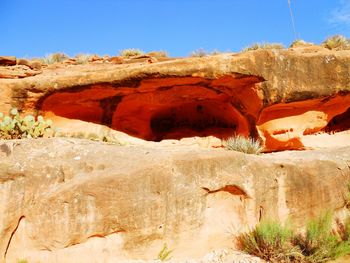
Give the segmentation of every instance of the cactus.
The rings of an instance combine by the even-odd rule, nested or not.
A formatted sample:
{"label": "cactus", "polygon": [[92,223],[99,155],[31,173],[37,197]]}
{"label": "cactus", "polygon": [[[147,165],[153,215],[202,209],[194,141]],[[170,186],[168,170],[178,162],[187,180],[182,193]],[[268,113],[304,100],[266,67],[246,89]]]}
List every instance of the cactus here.
{"label": "cactus", "polygon": [[49,119],[45,120],[42,116],[35,117],[31,115],[27,115],[23,117],[20,115],[18,109],[12,108],[9,113],[9,115],[4,116],[4,114],[0,112],[0,139],[13,139],[30,138],[49,137],[53,136],[52,121]]}

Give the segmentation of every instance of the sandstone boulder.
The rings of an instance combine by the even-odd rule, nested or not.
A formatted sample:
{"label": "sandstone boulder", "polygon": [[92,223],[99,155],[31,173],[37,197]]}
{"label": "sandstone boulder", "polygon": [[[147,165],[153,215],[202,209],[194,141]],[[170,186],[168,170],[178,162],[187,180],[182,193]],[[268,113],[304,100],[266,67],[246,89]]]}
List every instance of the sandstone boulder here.
{"label": "sandstone boulder", "polygon": [[16,65],[16,57],[12,56],[0,56],[0,66],[11,66]]}
{"label": "sandstone boulder", "polygon": [[38,60],[31,61],[26,59],[17,59],[17,65],[24,65],[34,70],[40,70],[42,66],[42,63]]}

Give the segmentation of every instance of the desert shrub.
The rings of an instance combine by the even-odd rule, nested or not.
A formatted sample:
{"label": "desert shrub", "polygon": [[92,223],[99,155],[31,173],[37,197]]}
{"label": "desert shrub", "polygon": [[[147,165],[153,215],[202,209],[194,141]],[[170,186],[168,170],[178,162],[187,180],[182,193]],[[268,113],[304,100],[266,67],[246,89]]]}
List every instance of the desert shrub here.
{"label": "desert shrub", "polygon": [[294,48],[298,47],[309,46],[314,45],[313,43],[307,42],[301,39],[296,39],[298,40],[293,41],[290,46],[290,48]]}
{"label": "desert shrub", "polygon": [[245,252],[249,254],[254,255],[263,259],[270,262],[289,262],[290,259],[296,259],[301,255],[297,248],[292,246],[291,241],[293,237],[293,233],[290,227],[286,226],[283,226],[277,222],[269,220],[263,220],[251,231],[247,233],[243,234],[237,238],[239,248]]}
{"label": "desert shrub", "polygon": [[89,54],[79,54],[75,56],[76,63],[79,64],[85,64],[89,62],[89,59],[93,56]]}
{"label": "desert shrub", "polygon": [[350,49],[350,40],[345,37],[346,36],[340,35],[335,35],[326,39],[322,44],[322,46],[331,50],[346,50]]}
{"label": "desert shrub", "polygon": [[168,57],[168,53],[166,51],[162,51],[163,50],[159,51],[153,51],[146,54],[153,57],[162,58],[166,58]]}
{"label": "desert shrub", "polygon": [[332,214],[328,212],[315,219],[308,221],[305,233],[301,234],[294,234],[292,230],[287,226],[282,226],[278,223],[270,220],[261,221],[252,231],[240,235],[237,239],[238,247],[249,254],[254,255],[271,262],[299,262],[314,263],[327,262],[344,256],[350,254],[350,219],[347,219],[344,224],[337,220],[337,230],[332,229]]}
{"label": "desert shrub", "polygon": [[347,217],[344,222],[342,222],[338,219],[336,219],[336,226],[337,226],[336,230],[336,234],[338,234],[341,239],[341,240],[346,241],[350,241],[350,217]]}
{"label": "desert shrub", "polygon": [[47,55],[43,58],[41,60],[43,63],[49,65],[55,63],[61,62],[69,58],[68,57],[66,54],[59,52],[60,53],[55,53]]}
{"label": "desert shrub", "polygon": [[328,212],[313,220],[309,221],[307,225],[305,234],[301,234],[297,236],[293,239],[293,244],[298,247],[299,247],[302,253],[305,258],[305,262],[315,263],[322,262],[326,262],[346,255],[350,253],[350,244],[348,240],[342,240],[341,236],[336,232],[332,230],[332,214]]}
{"label": "desert shrub", "polygon": [[130,49],[125,49],[119,52],[119,55],[123,57],[129,58],[130,57],[143,55],[145,53],[141,50],[139,49],[135,49],[134,48]]}
{"label": "desert shrub", "polygon": [[238,151],[241,152],[249,154],[259,154],[262,152],[263,148],[258,140],[256,140],[252,138],[246,138],[242,136],[238,135],[238,136],[231,137],[226,140],[223,141],[223,146],[228,150]]}
{"label": "desert shrub", "polygon": [[201,49],[198,49],[194,51],[191,53],[191,57],[204,57],[208,55],[208,54],[203,48],[199,48]]}
{"label": "desert shrub", "polygon": [[0,112],[0,139],[15,139],[28,138],[49,137],[53,135],[52,122],[50,119],[46,120],[41,116],[35,117],[31,115],[27,115],[23,117],[21,116],[16,108],[12,108],[9,114],[5,116]]}
{"label": "desert shrub", "polygon": [[161,250],[158,255],[157,259],[161,261],[167,261],[171,259],[170,253],[171,254],[173,250],[169,250],[167,245],[165,242]]}
{"label": "desert shrub", "polygon": [[252,51],[252,50],[269,49],[282,49],[285,47],[282,44],[278,43],[255,43],[243,49],[242,52]]}

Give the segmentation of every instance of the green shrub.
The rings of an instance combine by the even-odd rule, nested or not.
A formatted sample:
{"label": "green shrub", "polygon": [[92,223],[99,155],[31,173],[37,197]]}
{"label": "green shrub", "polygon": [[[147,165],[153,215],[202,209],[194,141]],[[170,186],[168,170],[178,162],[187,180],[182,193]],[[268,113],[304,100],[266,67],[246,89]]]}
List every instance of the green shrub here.
{"label": "green shrub", "polygon": [[293,237],[293,233],[291,229],[287,226],[282,226],[277,222],[268,220],[264,220],[259,223],[251,232],[243,234],[237,238],[239,248],[245,252],[249,254],[254,255],[263,259],[267,261],[274,262],[289,262],[289,259],[294,259],[299,258],[301,254],[296,248],[292,246],[291,241]]}
{"label": "green shrub", "polygon": [[141,50],[139,49],[135,49],[134,48],[130,49],[126,49],[119,52],[119,55],[123,57],[129,58],[130,57],[143,55],[145,53]]}
{"label": "green shrub", "polygon": [[173,250],[169,250],[166,243],[164,243],[163,247],[159,253],[157,259],[161,261],[167,261],[171,259],[170,253],[171,254]]}
{"label": "green shrub", "polygon": [[334,36],[327,38],[322,44],[322,46],[328,49],[333,50],[349,50],[350,48],[350,40],[345,37],[342,35],[334,35]]}
{"label": "green shrub", "polygon": [[20,259],[16,262],[19,263],[27,263],[29,262],[25,259]]}
{"label": "green shrub", "polygon": [[282,44],[278,43],[255,43],[243,49],[242,52],[252,51],[252,50],[269,49],[282,49],[285,47]]}
{"label": "green shrub", "polygon": [[69,58],[66,54],[62,53],[55,53],[47,55],[45,57],[40,60],[45,64],[49,65],[55,63],[61,62]]}
{"label": "green shrub", "polygon": [[241,235],[237,238],[237,242],[240,249],[250,254],[271,262],[299,262],[314,263],[327,262],[344,256],[350,254],[350,221],[348,218],[344,224],[337,221],[338,228],[335,230],[332,229],[332,213],[325,213],[319,217],[308,222],[305,233],[296,235],[289,227],[284,227],[276,222],[267,220],[261,222],[250,232]]}
{"label": "green shrub", "polygon": [[52,122],[50,119],[46,120],[41,116],[35,117],[31,115],[28,115],[24,117],[21,116],[16,108],[12,108],[9,114],[5,116],[0,112],[0,139],[15,139],[28,138],[49,137],[53,135]]}
{"label": "green shrub", "polygon": [[249,154],[259,154],[262,152],[263,148],[258,140],[256,140],[252,138],[246,138],[242,136],[239,135],[234,137],[228,138],[229,139],[223,141],[223,146],[228,150],[238,151],[241,152]]}
{"label": "green shrub", "polygon": [[332,230],[332,214],[328,212],[316,219],[309,221],[306,228],[306,233],[303,235],[299,235],[294,238],[293,243],[294,245],[299,247],[303,254],[306,262],[316,263],[321,262],[326,262],[346,255],[350,253],[350,244],[348,240],[343,241],[339,234]]}

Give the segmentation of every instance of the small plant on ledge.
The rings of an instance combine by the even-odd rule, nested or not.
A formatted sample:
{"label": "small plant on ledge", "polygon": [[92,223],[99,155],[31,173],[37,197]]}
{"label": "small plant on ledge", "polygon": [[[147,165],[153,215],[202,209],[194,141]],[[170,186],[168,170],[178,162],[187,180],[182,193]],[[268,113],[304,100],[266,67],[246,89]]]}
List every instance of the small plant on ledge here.
{"label": "small plant on ledge", "polygon": [[237,151],[249,154],[259,154],[262,152],[263,148],[259,141],[252,138],[246,138],[240,135],[232,137],[231,137],[226,140],[223,141],[223,146],[228,150]]}
{"label": "small plant on ledge", "polygon": [[171,254],[173,250],[169,250],[167,245],[168,244],[164,243],[163,247],[159,253],[158,256],[158,260],[163,261],[167,261],[171,259]]}
{"label": "small plant on ledge", "polygon": [[31,115],[21,116],[16,108],[12,108],[8,115],[4,116],[3,113],[0,113],[0,139],[15,139],[30,138],[49,137],[53,137],[52,121],[49,119],[45,120],[42,116],[35,117]]}

